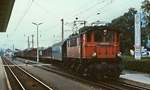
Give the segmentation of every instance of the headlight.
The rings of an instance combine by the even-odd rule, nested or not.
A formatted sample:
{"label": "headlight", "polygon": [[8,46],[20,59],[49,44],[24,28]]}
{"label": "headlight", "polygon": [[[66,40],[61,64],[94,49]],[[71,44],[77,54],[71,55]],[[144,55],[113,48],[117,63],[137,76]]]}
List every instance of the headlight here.
{"label": "headlight", "polygon": [[92,57],[95,57],[97,54],[95,51],[92,55]]}
{"label": "headlight", "polygon": [[117,55],[119,57],[121,57],[121,52],[118,52]]}

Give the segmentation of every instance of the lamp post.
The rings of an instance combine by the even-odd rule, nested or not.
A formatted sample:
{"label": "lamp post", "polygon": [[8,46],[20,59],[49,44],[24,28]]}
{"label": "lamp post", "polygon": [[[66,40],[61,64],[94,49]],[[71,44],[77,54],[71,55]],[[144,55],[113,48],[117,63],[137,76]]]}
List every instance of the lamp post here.
{"label": "lamp post", "polygon": [[37,29],[37,64],[39,61],[39,44],[38,37],[38,33],[39,25],[43,24],[41,23],[36,23],[32,22],[32,24],[36,25]]}
{"label": "lamp post", "polygon": [[62,25],[62,43],[64,40],[64,19],[61,19]]}

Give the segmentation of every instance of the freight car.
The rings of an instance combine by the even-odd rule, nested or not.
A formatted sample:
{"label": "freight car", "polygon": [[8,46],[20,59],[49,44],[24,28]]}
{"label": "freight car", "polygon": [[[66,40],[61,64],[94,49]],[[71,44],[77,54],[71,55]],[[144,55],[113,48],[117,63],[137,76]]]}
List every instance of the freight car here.
{"label": "freight car", "polygon": [[40,60],[40,62],[47,63],[51,63],[52,52],[51,54],[52,49],[53,48],[49,47],[47,48],[46,48],[42,50],[40,50],[41,53],[39,58]]}
{"label": "freight car", "polygon": [[53,45],[52,48],[52,58],[54,61],[58,61],[63,63],[65,67],[66,67],[73,70],[74,71],[80,73],[85,76],[96,77],[97,79],[106,78],[104,77],[111,78],[119,78],[121,72],[120,61],[121,61],[120,54],[120,42],[119,33],[117,30],[107,26],[87,26],[80,29],[78,34],[73,34],[63,42],[58,43]]}
{"label": "freight car", "polygon": [[53,48],[49,47],[43,50],[41,50],[42,54],[41,57],[47,58],[51,58],[52,54],[51,56],[51,49]]}
{"label": "freight car", "polygon": [[34,60],[36,59],[37,51],[37,49],[36,48],[32,48],[30,49],[26,49],[21,51],[15,52],[15,56],[17,57],[29,59]]}
{"label": "freight car", "polygon": [[18,57],[22,58],[29,57],[28,51],[30,50],[26,49],[25,50],[21,50],[17,52],[14,53],[15,56]]}

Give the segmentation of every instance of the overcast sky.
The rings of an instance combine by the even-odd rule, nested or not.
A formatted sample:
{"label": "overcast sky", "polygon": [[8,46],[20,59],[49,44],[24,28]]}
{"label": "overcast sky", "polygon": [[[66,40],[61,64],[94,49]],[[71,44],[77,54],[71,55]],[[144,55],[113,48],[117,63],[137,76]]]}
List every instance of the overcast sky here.
{"label": "overcast sky", "polygon": [[[64,18],[65,24],[65,37],[72,33],[72,22],[76,19],[74,18],[78,16],[79,20],[85,20],[89,23],[99,20],[102,21],[111,22],[111,20],[118,17],[122,15],[126,12],[128,11],[128,9],[132,7],[137,9],[138,10],[140,9],[141,3],[144,0],[15,0],[15,3],[6,33],[0,33],[1,42],[0,47],[5,48],[12,48],[12,47],[14,43],[15,48],[23,49],[27,48],[27,37],[29,36],[31,42],[31,35],[34,34],[35,48],[36,46],[36,26],[31,23],[33,22],[42,23],[44,23],[39,26],[39,38],[40,46],[47,47],[61,40],[61,18]],[[101,13],[98,16],[97,13]]]}

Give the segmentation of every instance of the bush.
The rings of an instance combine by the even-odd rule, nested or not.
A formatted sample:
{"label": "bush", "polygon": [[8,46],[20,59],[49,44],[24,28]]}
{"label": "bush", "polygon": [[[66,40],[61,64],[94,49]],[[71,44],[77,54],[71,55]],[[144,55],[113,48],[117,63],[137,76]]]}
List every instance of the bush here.
{"label": "bush", "polygon": [[133,57],[127,56],[123,57],[122,56],[124,68],[130,70],[138,71],[139,72],[150,73],[150,61],[149,57],[145,57],[140,60],[135,60]]}

